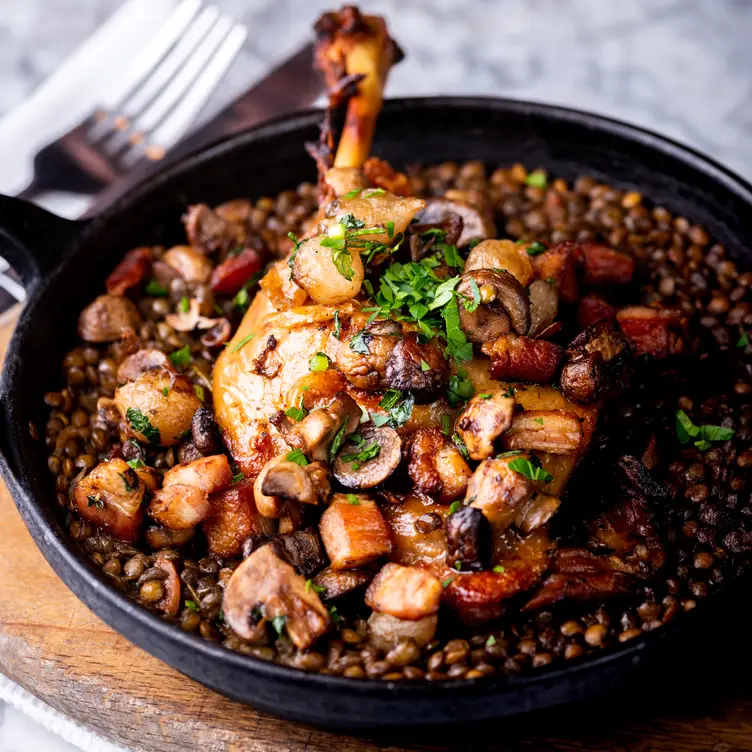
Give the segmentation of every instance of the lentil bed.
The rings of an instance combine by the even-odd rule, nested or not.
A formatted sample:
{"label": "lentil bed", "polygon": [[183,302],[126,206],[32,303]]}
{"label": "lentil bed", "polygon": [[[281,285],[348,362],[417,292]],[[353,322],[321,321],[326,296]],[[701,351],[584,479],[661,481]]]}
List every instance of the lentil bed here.
{"label": "lentil bed", "polygon": [[[623,451],[650,429],[660,438],[661,460],[656,472],[669,487],[671,498],[659,515],[662,535],[667,542],[668,561],[656,578],[639,586],[631,595],[602,605],[576,604],[527,616],[512,615],[491,629],[470,633],[445,627],[423,651],[407,639],[385,654],[368,642],[366,624],[355,606],[340,605],[337,627],[317,650],[299,654],[285,637],[248,644],[237,639],[222,622],[222,589],[237,563],[209,556],[199,535],[179,550],[163,549],[160,553],[174,561],[180,574],[183,607],[175,620],[180,628],[244,653],[314,671],[350,677],[379,677],[390,680],[477,678],[569,661],[661,627],[747,569],[752,545],[752,506],[749,475],[752,465],[752,348],[743,332],[752,326],[752,272],[741,273],[703,228],[660,207],[650,207],[639,193],[622,191],[581,176],[570,186],[562,179],[531,180],[522,164],[489,172],[478,161],[412,169],[411,178],[416,195],[438,196],[466,190],[494,207],[500,236],[547,242],[599,239],[637,258],[640,284],[630,288],[631,302],[658,302],[682,309],[691,320],[691,369],[676,361],[639,364],[630,390],[603,414],[590,457],[579,473],[595,472],[598,461],[616,449]],[[153,565],[156,552],[127,544],[100,533],[71,512],[67,491],[77,474],[118,453],[129,458],[123,436],[110,438],[97,419],[97,398],[114,394],[119,345],[76,347],[63,360],[64,388],[44,396],[51,413],[45,430],[49,467],[71,535],[116,587],[148,609],[162,598],[164,571]],[[303,184],[296,190],[256,201],[250,219],[254,233],[273,251],[285,252],[288,232],[300,233],[316,206],[315,186]],[[139,334],[141,341],[169,353],[189,344],[193,357],[190,376],[210,393],[213,352],[201,346],[197,336],[174,331],[164,320],[181,293],[173,291],[173,298],[143,297],[138,305],[146,323]],[[674,436],[674,412],[682,408],[697,424],[708,421],[735,429],[734,437],[706,451],[680,447]],[[183,445],[156,453],[149,449],[148,464],[167,469],[182,459]],[[237,326],[241,315],[230,299],[215,301]],[[563,514],[562,534],[567,534],[567,514]]]}

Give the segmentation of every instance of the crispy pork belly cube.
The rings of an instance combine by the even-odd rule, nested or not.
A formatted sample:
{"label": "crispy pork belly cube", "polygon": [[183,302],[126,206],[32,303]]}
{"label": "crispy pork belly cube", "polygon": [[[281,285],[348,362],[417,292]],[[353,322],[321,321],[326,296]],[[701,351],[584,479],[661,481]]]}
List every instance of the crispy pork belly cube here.
{"label": "crispy pork belly cube", "polygon": [[616,315],[618,325],[633,345],[636,355],[649,355],[655,358],[663,358],[684,352],[686,348],[687,319],[679,310],[651,308],[644,306],[629,306],[618,311]]}
{"label": "crispy pork belly cube", "polygon": [[635,261],[632,256],[599,243],[589,242],[581,244],[581,251],[584,270],[584,281],[586,285],[602,286],[611,285],[624,285],[631,282],[635,269]]}
{"label": "crispy pork belly cube", "polygon": [[550,382],[554,376],[564,352],[560,346],[546,340],[529,338],[506,333],[493,342],[482,345],[482,351],[491,358],[490,378],[506,381],[524,381],[540,383]]}
{"label": "crispy pork belly cube", "polygon": [[385,652],[389,650],[400,641],[408,638],[413,640],[419,648],[423,648],[433,640],[436,630],[438,618],[435,614],[416,621],[399,619],[385,613],[373,612],[368,620],[368,625],[371,642],[377,647]]}
{"label": "crispy pork belly cube", "polygon": [[604,298],[595,294],[590,294],[585,296],[579,301],[578,308],[578,322],[581,327],[585,328],[599,321],[604,320],[611,322],[615,319],[616,311]]}
{"label": "crispy pork belly cube", "polygon": [[[534,484],[528,478],[510,468],[509,463],[516,457],[501,457],[481,462],[472,477],[468,486],[466,501],[468,505],[481,511],[490,522],[502,529],[512,524],[523,505],[530,499],[535,489]],[[526,456],[520,453],[517,458]]]}
{"label": "crispy pork belly cube", "polygon": [[397,618],[415,621],[436,614],[439,608],[442,590],[441,583],[438,578],[426,570],[410,566],[404,566],[389,562],[382,568],[367,590],[365,600],[366,604],[376,611],[389,614]]}
{"label": "crispy pork belly cube", "polygon": [[91,473],[78,482],[73,492],[73,498],[77,511],[82,518],[122,540],[132,542],[138,539],[141,524],[144,515],[143,502],[147,489],[151,490],[156,486],[152,474],[145,468],[134,470],[123,459],[113,459],[101,463],[93,469]]}
{"label": "crispy pork belly cube", "polygon": [[282,628],[299,651],[307,649],[330,628],[331,623],[328,611],[313,588],[307,587],[305,578],[297,573],[293,567],[277,555],[274,544],[266,544],[255,551],[234,571],[226,586],[223,603],[225,621],[242,639],[251,639],[260,619],[283,624]]}
{"label": "crispy pork belly cube", "polygon": [[319,531],[333,570],[354,569],[387,555],[392,551],[392,544],[388,527],[376,503],[365,494],[335,494],[329,507],[320,518]]}
{"label": "crispy pork belly cube", "polygon": [[196,487],[209,494],[221,491],[231,484],[233,476],[226,455],[212,455],[195,460],[188,463],[175,466],[164,475],[163,488],[174,484],[178,484]]}
{"label": "crispy pork belly cube", "polygon": [[556,283],[562,302],[575,302],[579,296],[579,286],[577,278],[577,265],[581,257],[580,245],[571,241],[566,241],[555,245],[543,253],[533,257],[532,262],[536,274],[539,279],[550,280]]}
{"label": "crispy pork belly cube", "polygon": [[584,445],[584,438],[581,421],[577,416],[564,410],[530,410],[514,416],[510,429],[502,436],[502,443],[507,449],[534,450],[556,454],[576,454]]}

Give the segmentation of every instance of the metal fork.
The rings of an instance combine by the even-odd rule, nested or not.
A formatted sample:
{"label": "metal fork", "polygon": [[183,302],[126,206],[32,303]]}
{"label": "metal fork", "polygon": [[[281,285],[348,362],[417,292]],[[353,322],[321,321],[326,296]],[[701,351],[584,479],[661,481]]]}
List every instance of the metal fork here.
{"label": "metal fork", "polygon": [[205,6],[202,0],[183,0],[145,48],[138,54],[124,77],[113,86],[111,93],[95,112],[74,128],[39,151],[34,160],[34,174],[31,183],[17,195],[30,200],[46,191],[59,190],[82,194],[96,193],[144,160],[158,161],[185,134],[239,52],[247,35],[246,29],[221,13],[215,5]]}

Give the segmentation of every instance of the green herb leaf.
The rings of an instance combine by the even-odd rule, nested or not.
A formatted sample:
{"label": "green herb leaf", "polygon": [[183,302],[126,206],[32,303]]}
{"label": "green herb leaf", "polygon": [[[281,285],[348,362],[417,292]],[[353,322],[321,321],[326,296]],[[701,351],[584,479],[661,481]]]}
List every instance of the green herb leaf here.
{"label": "green herb leaf", "polygon": [[443,414],[441,424],[441,429],[444,434],[448,437],[452,432],[451,419],[448,414]]}
{"label": "green herb leaf", "polygon": [[271,624],[278,636],[282,635],[284,631],[287,617],[284,615],[274,617],[271,621]]}
{"label": "green herb leaf", "polygon": [[462,439],[457,433],[454,433],[452,437],[453,442],[462,455],[466,460],[470,459],[469,453],[464,441]]}
{"label": "green herb leaf", "polygon": [[489,635],[485,643],[486,647],[491,647],[497,643],[496,639],[493,635]]}
{"label": "green herb leaf", "polygon": [[364,329],[358,332],[350,338],[349,348],[356,352],[365,355],[370,354],[369,343],[372,335]]}
{"label": "green herb leaf", "polygon": [[449,586],[454,580],[454,578],[452,577],[448,577],[450,578],[447,578],[441,582],[442,587],[445,588]]}
{"label": "green herb leaf", "polygon": [[93,506],[99,509],[104,509],[105,505],[103,500],[98,497],[91,495],[87,497],[88,503],[88,508]]}
{"label": "green herb leaf", "polygon": [[179,303],[179,310],[184,313],[188,312],[190,308],[190,302],[189,298],[184,296],[181,299]]}
{"label": "green herb leaf", "polygon": [[352,505],[360,505],[360,500],[355,494],[349,493],[346,496],[347,502]]}
{"label": "green herb leaf", "polygon": [[195,601],[191,600],[186,600],[184,603],[185,607],[191,611],[198,612],[200,612],[200,609],[198,605]]}
{"label": "green herb leaf", "polygon": [[461,501],[458,500],[451,503],[449,509],[449,515],[453,514],[463,507],[463,505]]}
{"label": "green herb leaf", "polygon": [[323,372],[327,370],[329,366],[329,360],[326,354],[319,352],[309,359],[309,370],[313,372]]}
{"label": "green herb leaf", "polygon": [[286,456],[286,461],[294,462],[294,463],[304,467],[309,464],[309,460],[301,449],[297,448],[288,453]]}
{"label": "green herb leaf", "polygon": [[146,415],[145,415],[137,408],[129,407],[126,412],[126,418],[134,432],[143,435],[147,443],[152,444],[160,444],[161,438],[159,430],[153,426]]}
{"label": "green herb leaf", "polygon": [[244,480],[246,478],[245,477],[244,473],[240,472],[234,475],[233,476],[232,483],[235,484],[240,482]]}
{"label": "green herb leaf", "polygon": [[497,565],[495,566],[494,566],[492,571],[496,573],[505,573],[505,567],[502,565]]}
{"label": "green herb leaf", "polygon": [[126,494],[127,493],[131,493],[137,490],[139,485],[138,476],[131,470],[119,474],[123,481]]}
{"label": "green herb leaf", "polygon": [[390,423],[394,428],[404,425],[411,417],[415,401],[413,394],[408,393],[408,395],[398,404],[390,410]]}
{"label": "green herb leaf", "polygon": [[382,188],[374,188],[376,189],[371,189],[361,195],[364,198],[368,198],[379,195],[383,195],[387,192]]}
{"label": "green herb leaf", "polygon": [[431,367],[425,360],[421,359],[420,362],[421,371],[424,372],[430,371]]}
{"label": "green herb leaf", "polygon": [[145,288],[145,293],[150,296],[155,297],[166,297],[169,293],[169,289],[161,284],[156,280],[152,278],[148,283]]}
{"label": "green herb leaf", "polygon": [[326,591],[326,588],[322,586],[314,584],[311,579],[307,579],[305,584],[305,588],[306,592],[311,592],[312,589],[314,593],[320,594]]}
{"label": "green herb leaf", "polygon": [[389,389],[385,391],[383,398],[382,398],[378,405],[385,410],[391,410],[403,397],[403,392],[395,389]]}
{"label": "green herb leaf", "polygon": [[531,480],[547,483],[552,481],[554,477],[542,468],[539,461],[534,456],[530,459],[523,457],[518,457],[509,462],[509,468]]}
{"label": "green herb leaf", "polygon": [[543,253],[547,250],[546,246],[539,242],[535,241],[528,246],[526,250],[527,255],[531,256],[535,256],[539,255]]}
{"label": "green herb leaf", "polygon": [[534,422],[542,426],[543,424],[544,426],[544,419],[542,418],[536,418],[535,417]]}
{"label": "green herb leaf", "polygon": [[203,402],[205,401],[205,392],[203,386],[198,384],[194,384],[194,391],[197,397]]}
{"label": "green herb leaf", "polygon": [[344,618],[339,614],[336,606],[331,606],[329,609],[330,615],[334,624],[338,624]]}
{"label": "green herb leaf", "polygon": [[345,194],[342,198],[345,199],[350,199],[354,198],[360,194],[363,189],[357,188],[352,190]]}
{"label": "green herb leaf", "polygon": [[462,569],[462,562],[461,560],[457,560],[454,564],[454,568],[458,571],[461,571]]}
{"label": "green herb leaf", "polygon": [[162,395],[165,397],[167,397],[169,393],[170,389],[169,385],[162,388]]}
{"label": "green herb leaf", "polygon": [[385,425],[389,423],[390,419],[389,415],[372,414],[371,419],[375,426],[380,427]]}
{"label": "green herb leaf", "polygon": [[388,220],[386,224],[387,233],[389,238],[393,238],[394,234],[394,223],[392,220]]}
{"label": "green herb leaf", "polygon": [[304,395],[301,393],[300,404],[298,407],[292,406],[285,411],[285,416],[296,422],[301,422],[308,413],[304,406]]}
{"label": "green herb leaf", "polygon": [[744,331],[743,331],[736,345],[737,348],[743,348],[749,345],[749,341],[748,334]]}
{"label": "green herb leaf", "polygon": [[683,410],[679,410],[675,413],[676,421],[676,430],[679,441],[683,444],[688,443],[692,439],[697,437],[700,431],[699,427],[695,426],[687,414]]}
{"label": "green herb leaf", "polygon": [[250,297],[247,290],[244,285],[238,292],[233,299],[232,303],[234,307],[244,311],[247,309],[250,303]]}
{"label": "green herb leaf", "polygon": [[142,459],[138,458],[132,460],[128,460],[127,463],[131,468],[135,470],[146,466]]}
{"label": "green herb leaf", "polygon": [[456,407],[465,403],[473,397],[475,391],[473,383],[468,377],[467,371],[461,367],[456,373],[450,377],[447,392],[447,396],[450,406]]}
{"label": "green herb leaf", "polygon": [[346,279],[349,281],[353,279],[354,275],[354,271],[352,268],[352,259],[349,251],[344,247],[340,248],[336,247],[332,249],[332,260],[339,273]]}
{"label": "green herb leaf", "polygon": [[365,223],[361,220],[355,217],[353,214],[350,213],[343,216],[339,219],[339,223],[344,226],[346,230],[353,230],[363,228],[365,227]]}
{"label": "green herb leaf", "polygon": [[546,173],[542,170],[536,170],[528,174],[525,181],[528,186],[544,189],[548,186]]}
{"label": "green herb leaf", "polygon": [[478,395],[479,399],[486,400],[490,399],[493,395],[490,393],[483,393]]}
{"label": "green herb leaf", "polygon": [[243,338],[233,347],[232,352],[238,352],[240,349],[254,338],[255,334],[251,333]]}
{"label": "green herb leaf", "polygon": [[377,442],[373,442],[358,450],[360,451],[354,453],[344,454],[341,457],[342,461],[352,464],[353,470],[357,471],[362,465],[378,456],[381,448]]}
{"label": "green herb leaf", "polygon": [[338,340],[340,340],[341,334],[341,324],[340,319],[339,310],[334,311],[334,323],[333,336]]}
{"label": "green herb leaf", "polygon": [[328,456],[330,463],[333,462],[344,442],[347,434],[348,423],[346,421],[337,432],[328,449]]}
{"label": "green herb leaf", "polygon": [[509,386],[503,395],[506,398],[513,398],[516,392],[515,388],[511,386]]}
{"label": "green herb leaf", "polygon": [[191,362],[191,353],[190,346],[186,345],[184,347],[171,353],[169,357],[173,364],[179,367],[183,367],[187,365]]}
{"label": "green herb leaf", "polygon": [[466,361],[472,359],[473,352],[472,345],[467,339],[460,326],[459,319],[459,312],[457,300],[454,297],[446,306],[443,311],[443,316],[446,328],[447,346],[447,353],[457,361]]}
{"label": "green herb leaf", "polygon": [[[295,259],[298,251],[300,247],[304,241],[300,240],[296,237],[294,233],[288,231],[288,237],[295,244],[293,250],[290,255],[287,261],[288,267],[292,270],[294,265]],[[292,273],[289,278],[292,279]]]}

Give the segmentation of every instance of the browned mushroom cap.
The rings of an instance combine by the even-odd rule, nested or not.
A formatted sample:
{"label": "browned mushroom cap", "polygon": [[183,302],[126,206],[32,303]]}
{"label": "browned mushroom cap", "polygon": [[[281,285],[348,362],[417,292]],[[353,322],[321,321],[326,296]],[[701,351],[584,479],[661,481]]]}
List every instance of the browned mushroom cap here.
{"label": "browned mushroom cap", "polygon": [[396,344],[387,361],[384,381],[389,388],[404,391],[411,391],[419,402],[428,401],[444,390],[449,380],[449,363],[435,342],[421,343],[416,333],[411,332]]}
{"label": "browned mushroom cap", "polygon": [[338,392],[330,405],[314,410],[299,423],[286,429],[285,437],[289,444],[302,450],[315,461],[327,461],[331,445],[336,442],[340,447],[348,435],[357,429],[362,413],[357,403],[345,392]]}
{"label": "browned mushroom cap", "polygon": [[455,567],[459,564],[461,570],[480,571],[486,568],[491,560],[492,544],[492,530],[489,521],[479,509],[469,506],[464,506],[446,518],[447,562],[450,567]]}
{"label": "browned mushroom cap", "polygon": [[[360,389],[375,390],[384,388],[384,377],[388,360],[402,336],[400,324],[390,319],[373,321],[361,331],[355,333],[339,346],[336,356],[337,366],[351,384]],[[352,348],[355,343],[356,349]]]}
{"label": "browned mushroom cap", "polygon": [[330,622],[328,611],[313,588],[307,587],[305,579],[295,571],[293,567],[277,555],[273,544],[266,544],[255,551],[237,567],[227,583],[223,603],[225,621],[242,639],[250,639],[258,622],[262,619],[269,621],[283,616],[284,629],[295,646],[303,651],[330,628]]}
{"label": "browned mushroom cap", "polygon": [[460,247],[468,245],[474,240],[483,240],[493,237],[495,233],[495,227],[492,221],[483,213],[476,208],[467,203],[440,198],[427,199],[426,207],[417,214],[415,218],[418,224],[431,225],[439,225],[452,214],[459,215],[463,223],[462,233],[457,241],[456,245]]}
{"label": "browned mushroom cap", "polygon": [[129,356],[119,365],[117,372],[117,379],[119,383],[123,383],[136,380],[142,373],[149,371],[164,368],[170,371],[175,370],[167,355],[162,351],[155,349],[142,349]]}
{"label": "browned mushroom cap", "polygon": [[471,459],[476,460],[483,460],[489,458],[494,452],[494,441],[511,426],[516,402],[513,396],[500,392],[493,394],[481,394],[473,397],[460,415],[456,425],[458,434],[465,444]]}
{"label": "browned mushroom cap", "polygon": [[401,459],[401,438],[395,429],[387,426],[366,426],[359,432],[362,442],[356,446],[351,442],[345,444],[334,462],[333,471],[336,479],[345,487],[355,489],[369,489],[381,484],[397,469]]}
{"label": "browned mushroom cap", "polygon": [[558,312],[559,295],[556,285],[543,280],[536,280],[530,286],[528,290],[530,302],[530,326],[527,336],[533,338],[544,332],[554,321]]}
{"label": "browned mushroom cap", "polygon": [[472,302],[478,294],[480,299],[477,309],[469,311],[463,303],[459,305],[460,324],[468,339],[477,344],[493,341],[513,330],[518,334],[524,335],[528,332],[530,325],[530,300],[526,291],[515,277],[507,272],[484,269],[464,273],[456,291],[467,300]]}
{"label": "browned mushroom cap", "polygon": [[141,323],[141,318],[134,304],[127,298],[118,296],[102,295],[97,298],[81,312],[78,323],[78,333],[84,340],[94,343],[113,342],[120,339],[122,331],[126,328],[138,329]]}
{"label": "browned mushroom cap", "polygon": [[369,568],[335,571],[328,566],[313,578],[313,584],[317,589],[324,588],[318,592],[323,600],[332,600],[351,593],[367,585],[374,577],[375,571]]}
{"label": "browned mushroom cap", "polygon": [[326,501],[330,493],[330,487],[327,468],[321,462],[315,462],[304,467],[294,462],[282,461],[273,467],[266,473],[261,486],[262,493],[266,496],[277,496],[286,500],[309,504],[316,504]]}
{"label": "browned mushroom cap", "polygon": [[557,497],[543,492],[538,492],[533,495],[533,497],[526,502],[518,514],[515,520],[515,526],[524,533],[529,533],[541,527],[548,522],[558,510],[561,504],[561,500]]}

